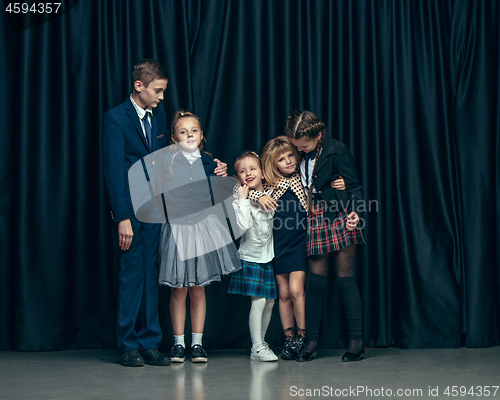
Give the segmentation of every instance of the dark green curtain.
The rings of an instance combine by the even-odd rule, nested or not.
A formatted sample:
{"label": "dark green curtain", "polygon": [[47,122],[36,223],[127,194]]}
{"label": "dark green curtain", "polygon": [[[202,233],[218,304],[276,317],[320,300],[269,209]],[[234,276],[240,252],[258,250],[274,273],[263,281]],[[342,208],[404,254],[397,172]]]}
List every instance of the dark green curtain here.
{"label": "dark green curtain", "polygon": [[[63,1],[64,14],[58,17],[9,16],[5,11],[0,18],[0,75],[4,79],[1,105],[0,188],[0,349],[33,350],[114,347],[117,258],[101,168],[101,114],[122,102],[131,91],[131,66],[142,57],[154,57],[166,66],[171,78],[162,107],[169,116],[181,106],[201,116],[210,152],[230,165],[243,150],[260,151],[268,139],[283,134],[287,115],[295,109],[310,109],[324,119],[332,136],[346,143],[354,155],[369,210],[363,214],[367,244],[359,252],[357,273],[364,310],[364,339],[368,345],[410,347],[486,347],[500,344],[499,186],[500,132],[499,72],[500,42],[500,4],[494,0],[354,0],[250,1],[239,0],[103,1]],[[248,324],[249,299],[226,294],[228,279],[207,288],[208,307],[204,341],[208,349],[250,347]],[[331,275],[331,285],[323,318],[321,342],[324,347],[344,347],[348,337],[340,298]],[[168,308],[169,290],[161,287],[159,308],[164,334],[163,349],[172,343]],[[276,306],[267,341],[278,346],[283,340]]]}

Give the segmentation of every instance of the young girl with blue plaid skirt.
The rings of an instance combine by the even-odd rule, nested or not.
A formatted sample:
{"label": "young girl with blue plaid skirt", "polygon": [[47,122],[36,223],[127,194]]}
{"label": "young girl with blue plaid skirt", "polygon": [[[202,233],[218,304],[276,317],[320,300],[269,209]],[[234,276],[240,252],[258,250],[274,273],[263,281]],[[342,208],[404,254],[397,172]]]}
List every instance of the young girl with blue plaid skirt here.
{"label": "young girl with blue plaid skirt", "polygon": [[242,269],[232,274],[228,293],[251,296],[251,306],[249,318],[249,326],[252,345],[250,359],[258,361],[277,361],[278,359],[265,340],[265,334],[268,328],[276,295],[276,285],[271,261],[274,257],[273,238],[273,211],[267,211],[257,204],[251,204],[247,197],[250,189],[263,191],[262,175],[262,168],[260,158],[254,152],[245,152],[235,161],[235,170],[240,184],[237,190],[237,197],[233,202],[239,228],[244,231],[238,252],[242,263]]}
{"label": "young girl with blue plaid skirt", "polygon": [[[318,345],[319,331],[324,296],[326,291],[329,255],[334,257],[338,285],[343,302],[348,325],[349,337],[349,346],[341,361],[360,361],[365,353],[362,337],[362,310],[360,297],[354,272],[357,245],[364,244],[363,234],[358,225],[360,219],[356,211],[362,203],[361,188],[352,156],[346,145],[329,137],[324,122],[310,111],[295,111],[289,116],[285,132],[291,141],[302,154],[300,168],[302,181],[307,194],[310,211],[308,218],[308,239],[307,248],[309,268],[306,291],[306,309],[307,341],[306,345],[297,361],[309,361],[315,358]],[[330,182],[340,176],[344,179],[346,190],[336,190]]]}

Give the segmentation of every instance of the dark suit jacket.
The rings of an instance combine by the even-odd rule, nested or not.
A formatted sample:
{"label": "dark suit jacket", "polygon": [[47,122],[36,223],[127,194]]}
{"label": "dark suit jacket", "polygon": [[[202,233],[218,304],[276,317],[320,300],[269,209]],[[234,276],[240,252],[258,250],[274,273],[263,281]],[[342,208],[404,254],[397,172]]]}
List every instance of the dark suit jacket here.
{"label": "dark suit jacket", "polygon": [[[325,214],[325,218],[333,219],[337,217],[339,209],[347,207],[349,211],[355,211],[359,213],[360,207],[362,204],[362,187],[359,181],[354,164],[354,160],[347,146],[343,143],[330,137],[324,145],[314,170],[313,182],[317,192],[315,199],[319,198],[326,201],[328,205]],[[331,187],[331,181],[337,179],[340,174],[343,178],[346,186],[346,190],[340,191]]]}
{"label": "dark suit jacket", "polygon": [[130,195],[128,176],[128,170],[134,163],[150,153],[167,145],[165,112],[158,108],[153,109],[151,125],[152,129],[152,149],[150,149],[145,138],[139,118],[129,97],[125,102],[105,113],[103,119],[103,167],[106,185],[111,206],[113,222],[119,222],[129,218],[134,212]]}

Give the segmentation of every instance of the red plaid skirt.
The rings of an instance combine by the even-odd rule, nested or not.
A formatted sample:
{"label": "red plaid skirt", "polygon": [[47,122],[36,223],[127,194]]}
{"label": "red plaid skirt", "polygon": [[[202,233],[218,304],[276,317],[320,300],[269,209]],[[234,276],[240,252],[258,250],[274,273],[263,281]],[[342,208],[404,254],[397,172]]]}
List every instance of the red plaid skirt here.
{"label": "red plaid skirt", "polygon": [[324,212],[323,201],[315,203],[315,207],[316,214],[308,214],[307,249],[308,256],[315,255],[324,254],[340,250],[352,244],[365,244],[364,238],[361,229],[357,228],[353,231],[349,231],[345,225],[348,218],[348,213],[344,210],[339,211],[339,216],[332,221],[324,219]]}

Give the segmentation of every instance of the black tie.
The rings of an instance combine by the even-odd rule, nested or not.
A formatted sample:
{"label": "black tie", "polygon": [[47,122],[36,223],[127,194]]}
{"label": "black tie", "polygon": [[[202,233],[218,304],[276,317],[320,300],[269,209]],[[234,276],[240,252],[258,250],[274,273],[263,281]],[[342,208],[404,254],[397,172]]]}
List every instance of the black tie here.
{"label": "black tie", "polygon": [[303,159],[304,158],[308,160],[314,159],[317,153],[318,149],[317,146],[314,150],[308,153],[302,152]]}
{"label": "black tie", "polygon": [[308,168],[309,170],[309,162],[315,158],[318,150],[316,146],[316,149],[308,153],[303,152],[303,157],[305,160],[305,170],[306,186],[306,190],[308,190],[310,185],[309,180],[309,173]]}
{"label": "black tie", "polygon": [[146,112],[144,117],[143,118],[144,128],[145,128],[148,144],[151,150],[152,150],[151,131],[151,126],[148,119],[148,112]]}

